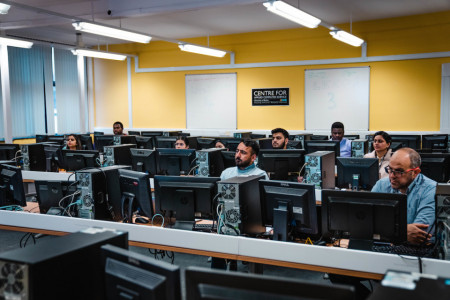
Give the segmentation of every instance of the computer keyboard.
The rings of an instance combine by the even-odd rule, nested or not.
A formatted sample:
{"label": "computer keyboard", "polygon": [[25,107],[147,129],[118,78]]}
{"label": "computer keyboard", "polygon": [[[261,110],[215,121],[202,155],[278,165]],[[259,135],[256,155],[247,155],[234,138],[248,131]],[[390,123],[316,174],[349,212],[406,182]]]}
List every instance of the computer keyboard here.
{"label": "computer keyboard", "polygon": [[434,247],[426,246],[403,245],[378,245],[374,244],[372,247],[372,251],[377,252],[394,254],[401,255],[405,255],[423,257],[433,257],[434,255]]}
{"label": "computer keyboard", "polygon": [[216,224],[208,223],[196,223],[193,228],[192,230],[195,231],[201,231],[205,232],[216,231],[217,229]]}

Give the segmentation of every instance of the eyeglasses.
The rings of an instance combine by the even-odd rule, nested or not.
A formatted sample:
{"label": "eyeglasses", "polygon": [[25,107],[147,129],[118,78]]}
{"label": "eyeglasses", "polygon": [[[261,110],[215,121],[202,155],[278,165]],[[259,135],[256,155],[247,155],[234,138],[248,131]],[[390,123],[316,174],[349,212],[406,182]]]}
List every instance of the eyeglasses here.
{"label": "eyeglasses", "polygon": [[185,143],[175,143],[175,146],[185,146]]}
{"label": "eyeglasses", "polygon": [[397,177],[398,176],[402,176],[407,173],[412,171],[419,170],[421,169],[418,167],[410,169],[403,171],[394,170],[388,166],[387,167],[386,165],[385,170],[388,174],[392,174]]}

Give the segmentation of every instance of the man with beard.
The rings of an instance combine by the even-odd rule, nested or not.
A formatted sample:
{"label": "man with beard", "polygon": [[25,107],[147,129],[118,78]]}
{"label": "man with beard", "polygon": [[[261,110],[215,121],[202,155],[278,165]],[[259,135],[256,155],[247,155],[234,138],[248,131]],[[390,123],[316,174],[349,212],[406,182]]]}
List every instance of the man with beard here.
{"label": "man with beard", "polygon": [[285,129],[281,128],[276,128],[271,131],[272,135],[272,145],[273,149],[287,149],[287,146],[289,138],[289,134]]}

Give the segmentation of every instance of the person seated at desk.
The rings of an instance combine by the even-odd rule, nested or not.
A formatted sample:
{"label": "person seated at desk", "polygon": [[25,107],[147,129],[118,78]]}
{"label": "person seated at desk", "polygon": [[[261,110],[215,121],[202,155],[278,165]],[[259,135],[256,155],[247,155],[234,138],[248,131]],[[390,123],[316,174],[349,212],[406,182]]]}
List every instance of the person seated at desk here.
{"label": "person seated at desk", "polygon": [[189,141],[186,136],[179,136],[176,138],[175,145],[175,149],[189,149]]}
{"label": "person seated at desk", "polygon": [[62,148],[65,150],[82,150],[82,147],[80,139],[77,135],[71,134],[66,137],[66,145]]}
{"label": "person seated at desk", "polygon": [[224,141],[223,143],[220,139],[216,139],[218,140],[215,140],[215,148],[226,149],[228,151],[229,149],[225,146]]}
{"label": "person seated at desk", "polygon": [[124,129],[122,122],[118,121],[116,121],[113,125],[113,131],[114,135],[125,135],[127,134],[123,133],[123,129]]}
{"label": "person seated at desk", "polygon": [[392,139],[388,133],[384,131],[379,131],[374,134],[373,145],[375,150],[370,153],[365,154],[363,158],[378,158],[379,162],[379,179],[384,178],[389,176],[385,169],[389,164],[392,154],[392,150],[390,147]]}
{"label": "person seated at desk", "polygon": [[407,205],[408,209],[407,218],[407,237],[409,243],[416,244],[420,244],[430,241],[432,235],[429,228],[435,221],[435,196],[437,183],[420,173],[420,169],[421,159],[419,154],[414,150],[410,148],[401,148],[394,153],[391,158],[389,164],[385,169],[389,177],[378,180],[371,192],[394,193],[401,193],[407,195]]}
{"label": "person seated at desk", "polygon": [[276,128],[271,131],[272,135],[272,145],[273,149],[287,149],[287,145],[289,140],[289,134],[285,129],[281,128]]}
{"label": "person seated at desk", "polygon": [[331,140],[334,141],[339,141],[340,143],[340,156],[343,157],[351,157],[351,141],[345,138],[344,137],[344,127],[343,123],[339,122],[334,122],[331,127]]}

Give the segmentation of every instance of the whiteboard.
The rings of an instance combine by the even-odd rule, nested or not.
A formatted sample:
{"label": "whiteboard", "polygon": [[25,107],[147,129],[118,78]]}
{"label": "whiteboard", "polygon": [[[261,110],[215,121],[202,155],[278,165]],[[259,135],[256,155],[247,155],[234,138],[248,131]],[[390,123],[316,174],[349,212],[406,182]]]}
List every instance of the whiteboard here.
{"label": "whiteboard", "polygon": [[359,130],[369,130],[369,95],[370,67],[357,67],[353,68],[323,69],[305,70],[305,130],[330,130],[332,123],[339,121],[343,123],[346,131]]}
{"label": "whiteboard", "polygon": [[237,98],[236,85],[236,73],[228,73],[224,74],[210,74],[186,75],[185,79],[186,97],[186,123],[187,129],[231,129],[235,130],[237,126],[236,107]]}

